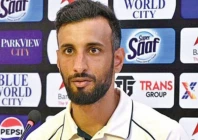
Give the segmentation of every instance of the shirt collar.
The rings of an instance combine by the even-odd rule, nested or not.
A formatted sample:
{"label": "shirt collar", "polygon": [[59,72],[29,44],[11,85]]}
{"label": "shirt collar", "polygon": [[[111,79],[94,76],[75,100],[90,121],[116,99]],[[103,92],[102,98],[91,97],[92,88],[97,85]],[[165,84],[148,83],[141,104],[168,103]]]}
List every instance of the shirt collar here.
{"label": "shirt collar", "polygon": [[[123,90],[119,89],[120,91],[120,97],[118,105],[116,109],[109,120],[107,124],[103,129],[104,129],[104,133],[120,137],[125,139],[129,136],[131,125],[132,115],[133,109],[132,111],[133,106],[132,105],[132,101],[128,96]],[[64,123],[62,137],[68,139],[68,140],[72,138],[77,136],[77,129],[78,127],[74,121],[71,115],[71,102],[69,102],[67,107],[66,110],[65,118]]]}
{"label": "shirt collar", "polygon": [[67,106],[66,111],[65,117],[64,120],[65,118],[64,122],[63,131],[62,137],[69,140],[70,139],[73,137],[77,136],[77,128],[78,128],[71,115],[71,102],[69,102]]}
{"label": "shirt collar", "polygon": [[117,107],[107,124],[106,127],[106,134],[114,135],[125,139],[129,136],[131,126],[131,122],[133,113],[133,106],[132,101],[129,97],[123,90],[119,89],[120,91],[120,99]]}

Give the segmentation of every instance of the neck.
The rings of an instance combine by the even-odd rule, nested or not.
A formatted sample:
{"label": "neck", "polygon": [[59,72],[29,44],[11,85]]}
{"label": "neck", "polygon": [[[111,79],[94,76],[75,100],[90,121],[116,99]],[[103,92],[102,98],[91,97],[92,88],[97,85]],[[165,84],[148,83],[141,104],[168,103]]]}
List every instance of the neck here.
{"label": "neck", "polygon": [[92,136],[93,136],[100,130],[105,126],[115,110],[118,104],[119,100],[119,92],[116,88],[115,91],[113,88],[112,92],[108,91],[103,98],[96,102],[96,103],[89,105],[78,105],[73,103],[71,104],[72,110],[71,114],[75,122],[79,128],[87,133]]}

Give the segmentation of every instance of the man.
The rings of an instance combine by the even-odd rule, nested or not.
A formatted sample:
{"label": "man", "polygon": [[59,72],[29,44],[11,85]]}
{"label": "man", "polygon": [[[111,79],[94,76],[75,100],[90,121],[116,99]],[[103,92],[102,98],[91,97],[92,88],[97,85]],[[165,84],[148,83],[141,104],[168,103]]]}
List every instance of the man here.
{"label": "man", "polygon": [[62,8],[57,14],[56,23],[58,45],[57,56],[58,56],[57,65],[62,76],[67,92],[68,96],[71,101],[65,110],[64,110],[46,122],[29,136],[26,140],[110,140],[188,140],[188,137],[184,131],[178,123],[148,107],[132,100],[121,90],[114,87],[115,73],[120,72],[123,65],[124,57],[124,52],[123,48],[120,48],[121,32],[119,23],[114,14],[110,9],[98,2],[94,2],[89,0],[79,0]]}

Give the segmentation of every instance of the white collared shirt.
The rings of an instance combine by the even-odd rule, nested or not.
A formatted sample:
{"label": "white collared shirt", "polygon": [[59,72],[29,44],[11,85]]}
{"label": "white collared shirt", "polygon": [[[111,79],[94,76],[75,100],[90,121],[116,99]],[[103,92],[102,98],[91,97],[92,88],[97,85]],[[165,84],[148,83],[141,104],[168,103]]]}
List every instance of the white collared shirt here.
{"label": "white collared shirt", "polygon": [[[118,105],[116,109],[108,122],[106,126],[105,126],[93,136],[91,140],[190,140],[186,133],[180,125],[175,121],[159,113],[153,109],[140,103],[133,101],[122,91],[120,93],[120,100]],[[79,137],[77,134],[77,126],[72,118],[70,112],[71,108],[71,104],[70,102],[67,108],[48,120],[41,126],[28,136],[27,140],[84,140],[84,138]]]}

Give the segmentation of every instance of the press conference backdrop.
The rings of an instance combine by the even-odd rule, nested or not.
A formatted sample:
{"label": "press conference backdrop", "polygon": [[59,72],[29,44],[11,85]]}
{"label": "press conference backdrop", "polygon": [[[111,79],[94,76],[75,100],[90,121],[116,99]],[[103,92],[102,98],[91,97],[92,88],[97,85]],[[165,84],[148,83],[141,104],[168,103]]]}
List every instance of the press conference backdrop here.
{"label": "press conference backdrop", "polygon": [[[101,0],[97,0],[113,9],[121,23],[122,35],[121,47],[125,49],[126,53],[122,73],[116,74],[115,81],[115,86],[122,88],[131,98],[154,108],[160,112],[178,121],[184,127],[191,139],[198,140],[198,83],[198,64],[198,0]],[[57,48],[56,35],[54,24],[56,13],[60,8],[74,1],[72,0],[0,0],[0,139],[5,140],[18,140],[25,127],[27,119],[27,115],[31,110],[36,109],[40,111],[42,115],[42,119],[40,123],[30,130],[35,129],[48,118],[56,114],[62,110],[67,106],[68,100],[66,91],[56,65],[56,52]]]}

